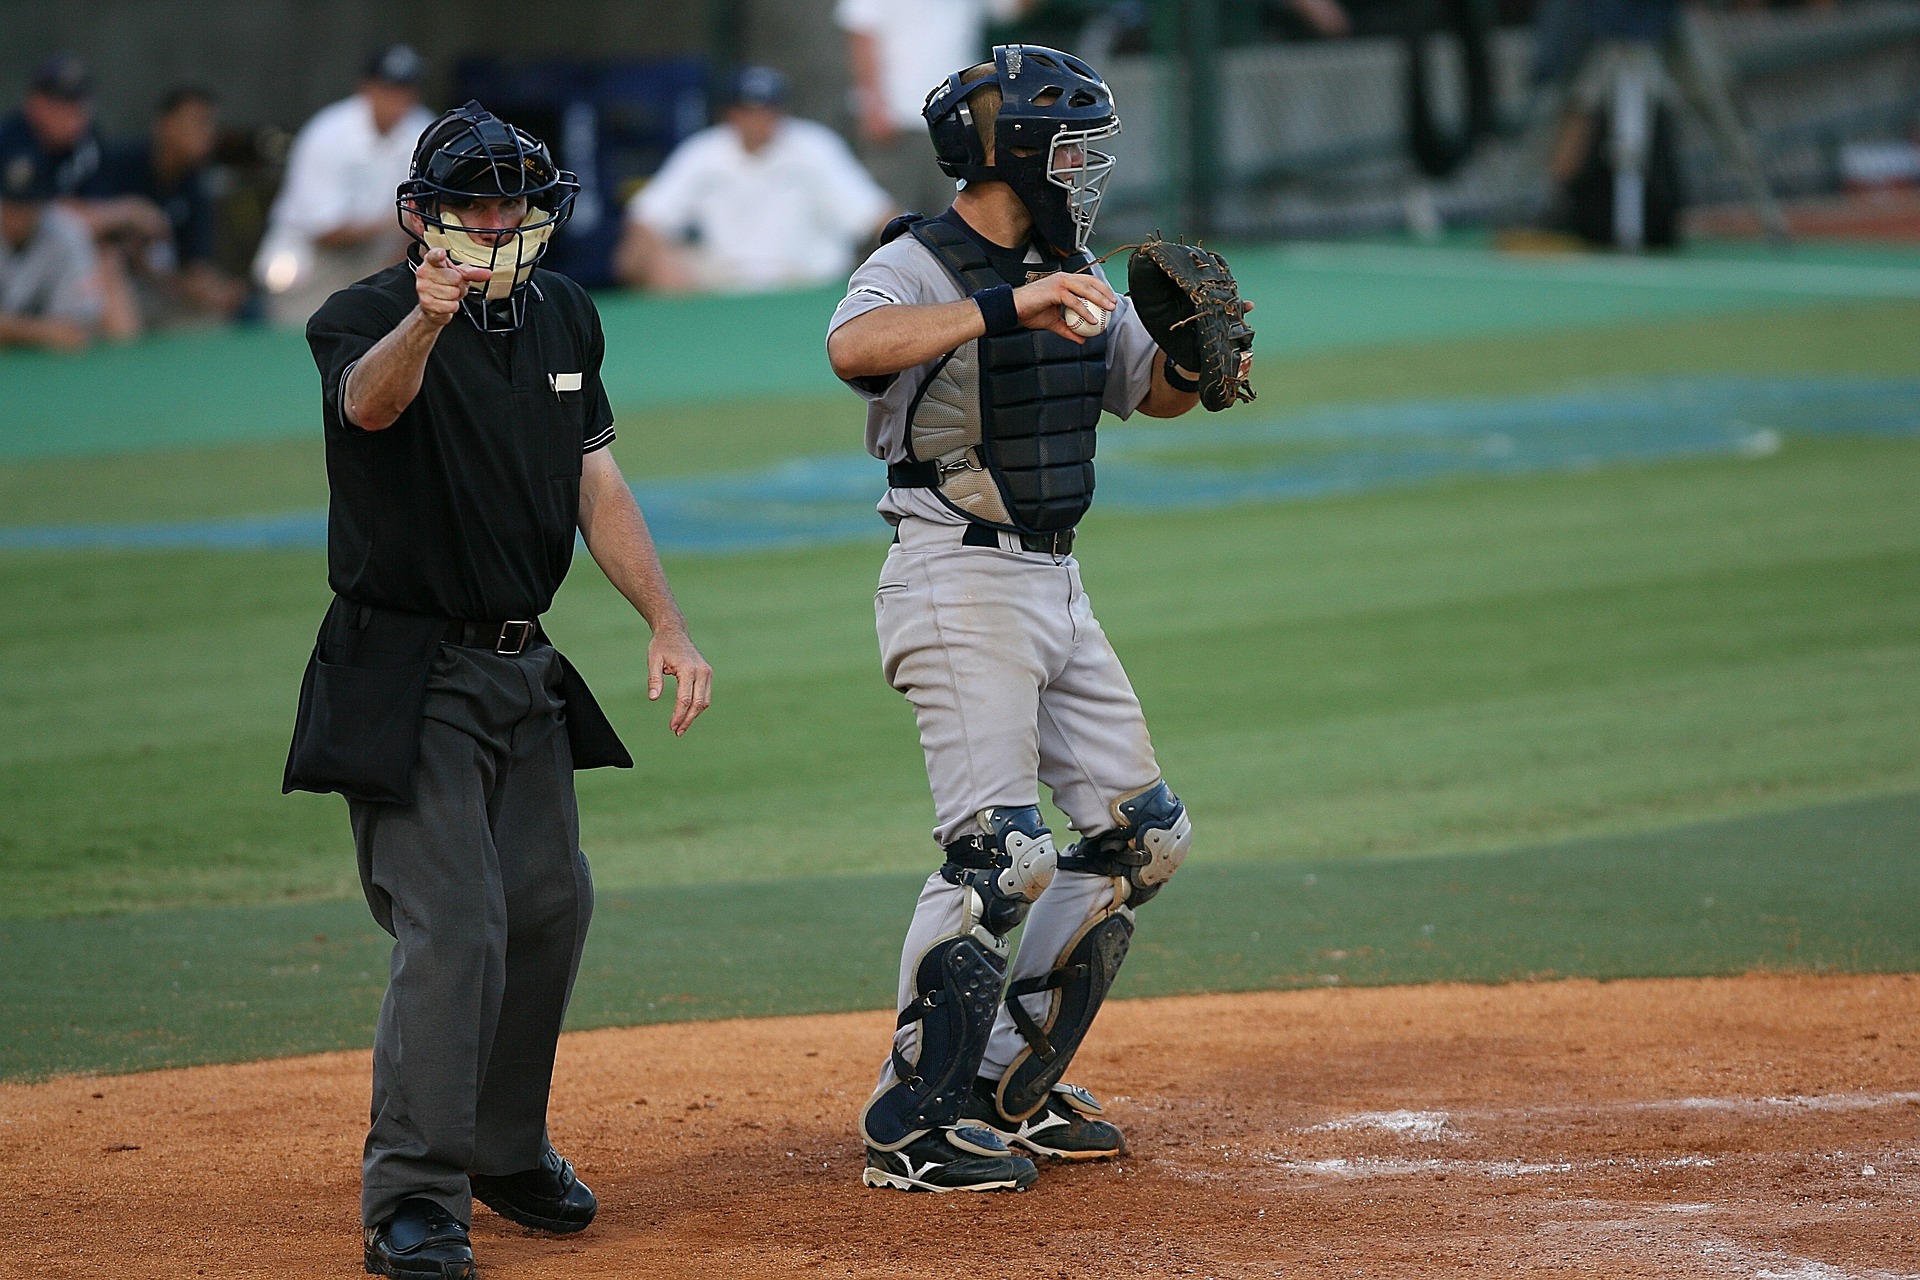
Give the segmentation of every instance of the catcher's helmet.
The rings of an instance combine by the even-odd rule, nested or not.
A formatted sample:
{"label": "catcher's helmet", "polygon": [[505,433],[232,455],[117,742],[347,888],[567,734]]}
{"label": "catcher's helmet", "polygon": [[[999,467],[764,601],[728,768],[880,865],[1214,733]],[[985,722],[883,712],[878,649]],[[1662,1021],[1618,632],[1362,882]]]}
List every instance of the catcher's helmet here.
{"label": "catcher's helmet", "polygon": [[[1084,250],[1114,158],[1085,144],[1117,134],[1120,129],[1110,89],[1095,70],[1075,56],[1045,47],[1013,44],[993,48],[994,73],[963,84],[964,71],[954,73],[931,91],[922,109],[941,170],[963,182],[998,181],[1009,184],[1031,214],[1037,234],[1059,253]],[[1001,102],[993,133],[992,164],[967,100],[988,84],[999,87]]]}
{"label": "catcher's helmet", "polygon": [[[525,318],[525,288],[553,233],[568,219],[580,187],[573,174],[556,168],[544,143],[486,111],[476,100],[445,113],[421,135],[413,154],[409,178],[398,186],[396,200],[403,228],[427,248],[443,248],[459,264],[489,268],[495,273],[487,283],[474,285],[463,305],[468,317],[485,332],[516,330]],[[528,202],[520,227],[502,233],[476,232],[461,221],[457,209],[475,199],[523,198]],[[418,234],[408,224],[405,214],[415,215],[422,225]]]}

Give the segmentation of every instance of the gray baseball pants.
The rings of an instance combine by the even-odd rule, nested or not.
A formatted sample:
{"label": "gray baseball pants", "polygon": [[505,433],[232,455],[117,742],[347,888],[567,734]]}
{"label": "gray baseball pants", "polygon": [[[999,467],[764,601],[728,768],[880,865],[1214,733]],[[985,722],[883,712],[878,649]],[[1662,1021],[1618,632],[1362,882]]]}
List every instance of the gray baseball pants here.
{"label": "gray baseball pants", "polygon": [[413,805],[349,803],[363,887],[374,918],[394,937],[389,982],[375,1036],[371,1123],[364,1150],[362,1213],[367,1226],[383,1222],[408,1197],[434,1200],[463,1222],[471,1220],[469,1171],[500,1176],[536,1167],[547,1150],[546,1113],[556,1045],[590,919],[594,893],[579,838],[571,755],[558,692],[561,670],[555,651],[542,642],[513,657],[443,644],[430,675]]}
{"label": "gray baseball pants", "polygon": [[[972,829],[981,809],[1038,805],[1040,782],[1080,836],[1096,835],[1115,826],[1111,805],[1161,778],[1139,702],[1084,592],[1077,561],[1019,549],[1018,539],[1002,534],[1000,548],[963,546],[964,528],[907,518],[885,562],[876,594],[876,621],[885,675],[914,707],[935,807],[934,841],[943,847]],[[1112,903],[1112,883],[1107,877],[1061,871],[1030,911],[1009,976],[1016,980],[1044,973],[1087,919]],[[914,968],[929,945],[958,931],[964,892],[934,873],[923,887],[903,949],[897,1009],[913,1000]],[[996,1022],[980,1074],[998,1080],[1025,1044],[1004,1007]],[[916,1023],[896,1033],[896,1044],[911,1062]],[[1047,996],[1027,997],[1027,1008],[1041,1015]],[[882,1087],[892,1080],[890,1063],[882,1072]]]}

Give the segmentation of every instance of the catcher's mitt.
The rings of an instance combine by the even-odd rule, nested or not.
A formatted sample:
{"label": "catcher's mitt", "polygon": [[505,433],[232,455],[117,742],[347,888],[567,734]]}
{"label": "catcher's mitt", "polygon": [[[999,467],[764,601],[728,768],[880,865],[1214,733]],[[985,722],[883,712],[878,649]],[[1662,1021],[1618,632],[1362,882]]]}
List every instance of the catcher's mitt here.
{"label": "catcher's mitt", "polygon": [[1243,373],[1243,357],[1252,351],[1253,331],[1245,320],[1236,281],[1222,256],[1200,247],[1162,240],[1157,234],[1136,248],[1128,263],[1129,294],[1144,325],[1171,361],[1198,376],[1200,400],[1209,411],[1219,411],[1256,397]]}

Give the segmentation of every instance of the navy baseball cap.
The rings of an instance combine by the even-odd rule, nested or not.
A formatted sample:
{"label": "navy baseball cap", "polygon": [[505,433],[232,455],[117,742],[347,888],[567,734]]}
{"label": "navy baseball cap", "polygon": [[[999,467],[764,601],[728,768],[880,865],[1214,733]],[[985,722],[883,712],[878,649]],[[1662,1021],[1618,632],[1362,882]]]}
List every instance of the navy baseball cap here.
{"label": "navy baseball cap", "polygon": [[42,203],[53,200],[56,194],[51,173],[34,152],[19,151],[0,159],[0,200],[15,203]]}
{"label": "navy baseball cap", "polygon": [[369,59],[365,73],[366,80],[402,86],[418,86],[424,78],[427,67],[424,60],[409,44],[397,43],[382,48]]}
{"label": "navy baseball cap", "polygon": [[89,70],[81,60],[71,54],[56,54],[43,61],[35,70],[30,86],[32,91],[67,101],[84,101],[91,97],[92,79]]}
{"label": "navy baseball cap", "polygon": [[755,65],[742,68],[731,77],[728,86],[727,104],[732,105],[751,105],[769,107],[784,107],[789,89],[789,80],[784,74],[769,66]]}

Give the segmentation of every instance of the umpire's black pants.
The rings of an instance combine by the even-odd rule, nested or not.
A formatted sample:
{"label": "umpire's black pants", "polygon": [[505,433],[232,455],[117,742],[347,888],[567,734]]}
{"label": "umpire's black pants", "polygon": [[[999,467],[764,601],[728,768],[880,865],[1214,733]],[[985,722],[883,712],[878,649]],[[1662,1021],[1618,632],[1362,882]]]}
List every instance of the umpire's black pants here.
{"label": "umpire's black pants", "polygon": [[350,802],[363,888],[377,922],[397,939],[375,1040],[371,1125],[364,1152],[362,1213],[367,1226],[386,1220],[402,1200],[417,1196],[436,1201],[462,1221],[471,1221],[469,1172],[503,1175],[539,1166],[547,1146],[546,1114],[556,1043],[591,915],[593,894],[588,866],[579,846],[571,757],[559,692],[561,667],[554,650],[543,642],[514,657],[443,644],[432,668],[412,805]]}

